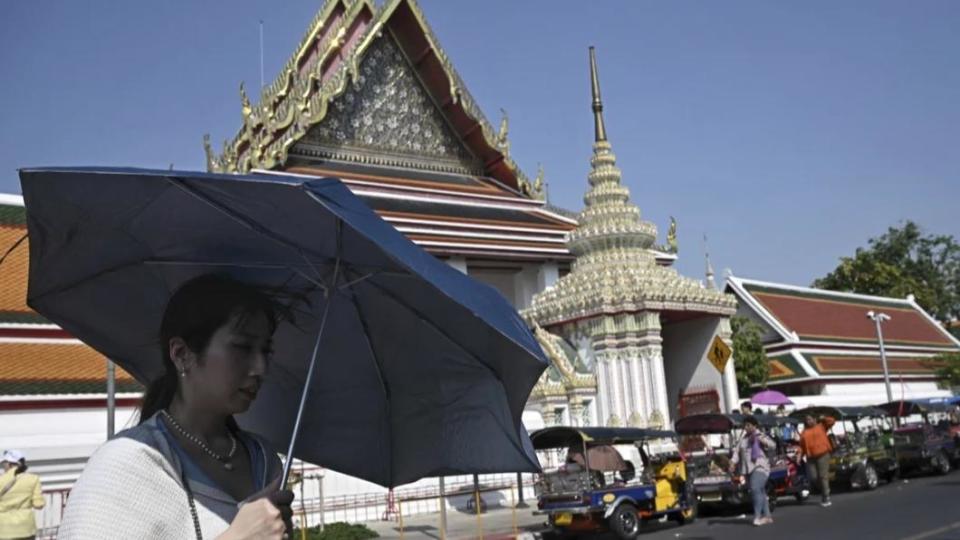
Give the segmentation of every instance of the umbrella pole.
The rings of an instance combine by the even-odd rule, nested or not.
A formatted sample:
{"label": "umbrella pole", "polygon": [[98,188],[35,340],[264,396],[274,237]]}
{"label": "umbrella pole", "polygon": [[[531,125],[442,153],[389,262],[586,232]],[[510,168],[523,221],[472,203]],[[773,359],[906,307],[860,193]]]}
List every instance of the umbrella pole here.
{"label": "umbrella pole", "polygon": [[[320,346],[332,301],[334,296],[328,293],[327,301],[325,306],[308,370],[301,397],[282,473],[281,483],[279,489],[285,491],[290,470],[294,460],[293,456],[296,443],[300,430],[306,403],[318,357]],[[337,280],[339,276],[340,260],[338,252],[334,270],[331,291],[335,291]]]}

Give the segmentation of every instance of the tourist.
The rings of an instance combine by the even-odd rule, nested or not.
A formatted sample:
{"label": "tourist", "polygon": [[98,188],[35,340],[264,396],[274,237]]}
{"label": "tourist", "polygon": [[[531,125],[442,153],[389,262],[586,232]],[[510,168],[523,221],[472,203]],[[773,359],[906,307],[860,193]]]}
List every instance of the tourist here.
{"label": "tourist", "polygon": [[752,405],[750,401],[743,401],[740,406],[740,413],[744,415],[749,415],[753,414]]}
{"label": "tourist", "polygon": [[148,387],[142,402],[139,425],[120,434],[95,451],[70,494],[58,536],[62,540],[99,538],[206,539],[281,539],[290,531],[292,492],[277,492],[282,467],[276,453],[258,436],[241,431],[232,416],[246,411],[254,400],[267,370],[273,335],[282,313],[266,294],[224,277],[208,275],[187,282],[169,300],[159,332],[165,374]]}
{"label": "tourist", "polygon": [[4,471],[0,476],[0,539],[34,539],[37,531],[34,510],[44,508],[44,500],[39,479],[35,474],[26,473],[28,467],[23,454],[16,450],[6,450],[0,459]]}
{"label": "tourist", "polygon": [[731,457],[730,466],[730,471],[735,472],[739,465],[742,475],[748,478],[753,505],[754,516],[753,525],[758,526],[773,523],[770,511],[766,487],[767,482],[770,472],[770,464],[764,449],[772,449],[776,447],[776,443],[759,429],[759,423],[755,416],[747,416],[744,420],[744,435],[735,447]]}
{"label": "tourist", "polygon": [[806,460],[807,475],[811,486],[818,486],[821,494],[821,507],[831,507],[829,479],[829,464],[833,447],[828,435],[828,431],[836,421],[828,415],[817,420],[809,414],[805,418],[805,429],[800,435],[799,454],[801,458]]}

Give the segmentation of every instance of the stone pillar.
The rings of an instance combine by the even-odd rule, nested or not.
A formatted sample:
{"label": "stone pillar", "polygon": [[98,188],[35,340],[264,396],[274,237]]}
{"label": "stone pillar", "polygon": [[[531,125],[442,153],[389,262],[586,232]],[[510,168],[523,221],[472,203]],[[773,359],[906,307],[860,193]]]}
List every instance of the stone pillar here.
{"label": "stone pillar", "polygon": [[[724,404],[727,412],[732,412],[738,409],[740,399],[737,385],[734,361],[735,350],[727,363],[722,374],[722,378],[724,393]],[[729,317],[721,317],[719,322],[718,335],[732,350],[732,331]]]}
{"label": "stone pillar", "polygon": [[608,369],[607,363],[603,360],[602,356],[595,356],[593,360],[597,383],[597,396],[595,401],[596,417],[596,424],[602,426],[606,424],[606,420],[611,415],[611,410],[609,404]]}

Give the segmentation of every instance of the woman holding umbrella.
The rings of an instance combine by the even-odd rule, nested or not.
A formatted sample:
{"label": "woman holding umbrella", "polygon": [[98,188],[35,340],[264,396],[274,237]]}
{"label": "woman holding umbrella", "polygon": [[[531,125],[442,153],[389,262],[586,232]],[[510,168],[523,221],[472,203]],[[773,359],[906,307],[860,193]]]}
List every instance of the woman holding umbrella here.
{"label": "woman holding umbrella", "polygon": [[281,313],[266,294],[222,276],[206,275],[187,282],[169,300],[160,331],[165,374],[150,385],[144,397],[139,425],[122,433],[96,451],[72,491],[58,536],[62,539],[91,538],[221,539],[282,538],[290,528],[292,492],[277,492],[282,467],[276,453],[260,437],[240,430],[232,416],[250,408],[268,368],[273,336]]}

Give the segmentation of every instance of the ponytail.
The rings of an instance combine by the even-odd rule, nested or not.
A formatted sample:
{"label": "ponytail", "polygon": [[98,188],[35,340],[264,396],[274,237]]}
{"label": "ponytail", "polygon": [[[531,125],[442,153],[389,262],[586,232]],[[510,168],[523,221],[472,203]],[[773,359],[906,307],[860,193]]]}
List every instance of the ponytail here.
{"label": "ponytail", "polygon": [[177,379],[177,375],[172,363],[168,360],[166,364],[165,374],[151,382],[142,398],[140,416],[138,424],[141,424],[152,417],[158,412],[169,407],[176,392],[178,383]]}

